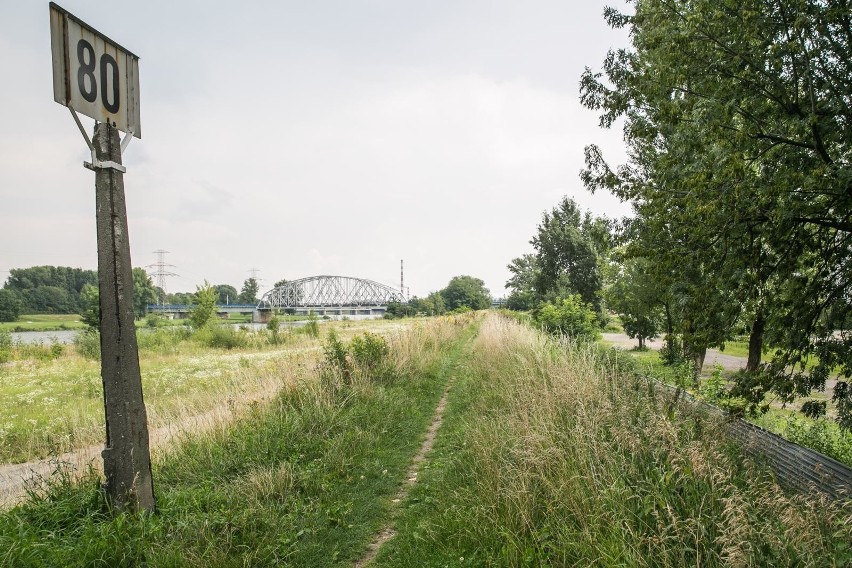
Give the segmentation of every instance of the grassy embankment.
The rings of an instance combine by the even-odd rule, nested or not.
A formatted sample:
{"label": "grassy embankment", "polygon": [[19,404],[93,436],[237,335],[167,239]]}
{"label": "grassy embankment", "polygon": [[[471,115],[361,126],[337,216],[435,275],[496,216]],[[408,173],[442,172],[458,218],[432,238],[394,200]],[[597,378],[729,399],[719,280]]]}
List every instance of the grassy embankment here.
{"label": "grassy embankment", "polygon": [[[204,413],[223,405],[232,406],[279,388],[282,376],[307,372],[320,350],[320,341],[302,328],[287,329],[286,325],[281,328],[278,343],[271,342],[268,331],[250,332],[222,328],[194,335],[185,330],[167,328],[139,333],[140,363],[150,426],[154,429],[177,424],[188,417]],[[82,336],[76,345],[0,345],[0,463],[27,461],[103,442],[103,401],[97,337]],[[362,330],[391,331],[396,324],[378,321],[325,323],[319,328],[336,327],[345,337]]]}
{"label": "grassy embankment", "polygon": [[[672,407],[664,394],[637,377],[629,360],[591,346],[578,348],[549,338],[507,319],[489,314],[467,354],[464,341],[473,331],[469,321],[442,319],[394,336],[385,365],[342,373],[329,364],[284,389],[269,405],[258,405],[239,420],[188,440],[154,463],[160,510],[155,516],[107,515],[93,477],[79,487],[55,483],[48,494],[0,516],[0,565],[134,566],[350,566],[392,514],[391,503],[457,360],[456,378],[434,452],[395,521],[399,534],[378,554],[377,566],[763,566],[768,565],[843,566],[852,561],[852,505],[839,506],[813,498],[785,495],[768,475],[719,438],[717,424],[708,417]],[[331,349],[325,361],[353,361]]]}
{"label": "grassy embankment", "polygon": [[[80,486],[55,481],[46,494],[0,515],[0,566],[331,566],[348,565],[361,554],[374,533],[382,527],[392,499],[425,432],[463,346],[475,329],[470,316],[417,324],[390,334],[388,353],[375,338],[340,360],[340,349],[325,357],[326,364],[291,381],[287,376],[279,377],[284,387],[270,403],[254,405],[239,419],[185,440],[169,453],[155,458],[154,475],[159,511],[151,516],[106,514],[96,477],[88,477]],[[329,362],[343,360],[348,367],[344,373]],[[344,324],[341,329],[350,332],[358,326]]]}
{"label": "grassy embankment", "polygon": [[743,457],[736,448],[720,440],[718,424],[706,416],[670,407],[665,392],[652,390],[631,372],[632,362],[595,346],[577,348],[561,344],[508,320],[491,317],[483,324],[468,362],[454,387],[431,467],[422,473],[399,523],[399,535],[380,553],[377,566],[409,567],[454,566],[845,566],[852,562],[852,505],[836,506],[819,499],[787,495],[776,486],[766,472]]}

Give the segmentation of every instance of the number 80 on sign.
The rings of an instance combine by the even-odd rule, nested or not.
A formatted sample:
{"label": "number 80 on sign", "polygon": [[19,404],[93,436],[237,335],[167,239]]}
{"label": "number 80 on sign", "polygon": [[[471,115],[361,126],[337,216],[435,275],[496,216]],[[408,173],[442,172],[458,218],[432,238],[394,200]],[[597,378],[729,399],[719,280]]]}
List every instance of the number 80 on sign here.
{"label": "number 80 on sign", "polygon": [[55,4],[50,2],[50,14],[54,96],[55,101],[96,120],[113,124],[119,129],[141,139],[139,103],[139,88],[138,57],[111,40]]}

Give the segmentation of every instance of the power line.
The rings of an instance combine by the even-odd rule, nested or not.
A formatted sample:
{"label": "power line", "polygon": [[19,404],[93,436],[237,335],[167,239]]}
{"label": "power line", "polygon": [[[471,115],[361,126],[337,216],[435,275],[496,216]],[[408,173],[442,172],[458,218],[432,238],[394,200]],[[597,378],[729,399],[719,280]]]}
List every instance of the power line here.
{"label": "power line", "polygon": [[176,267],[165,262],[165,255],[169,253],[168,251],[160,249],[153,252],[157,255],[157,262],[147,267],[153,270],[152,271],[151,275],[155,280],[157,286],[160,290],[162,295],[160,299],[161,304],[165,304],[166,290],[166,277],[175,277],[179,275],[166,269]]}

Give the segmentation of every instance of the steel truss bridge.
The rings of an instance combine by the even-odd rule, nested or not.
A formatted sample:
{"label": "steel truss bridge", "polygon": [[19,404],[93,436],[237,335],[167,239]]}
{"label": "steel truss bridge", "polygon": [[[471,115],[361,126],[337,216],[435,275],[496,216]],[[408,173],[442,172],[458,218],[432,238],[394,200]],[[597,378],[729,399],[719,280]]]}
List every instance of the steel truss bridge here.
{"label": "steel truss bridge", "polygon": [[313,311],[319,315],[382,315],[390,302],[406,302],[399,290],[370,280],[344,276],[321,275],[292,281],[266,292],[258,303],[257,308],[259,312],[269,312],[276,310],[299,313]]}

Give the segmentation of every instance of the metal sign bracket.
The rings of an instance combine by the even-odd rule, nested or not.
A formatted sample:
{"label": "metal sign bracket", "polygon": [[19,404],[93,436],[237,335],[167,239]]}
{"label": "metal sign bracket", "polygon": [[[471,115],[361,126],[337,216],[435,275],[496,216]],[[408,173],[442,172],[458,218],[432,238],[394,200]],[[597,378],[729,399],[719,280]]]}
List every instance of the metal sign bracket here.
{"label": "metal sign bracket", "polygon": [[[101,161],[97,159],[95,149],[76,112],[69,103],[67,106],[91,153],[91,162],[83,162],[84,167],[93,171],[100,169],[109,169],[124,173],[127,171],[124,166],[113,161]],[[128,132],[121,141],[120,147],[122,154],[132,139],[132,132]]]}

